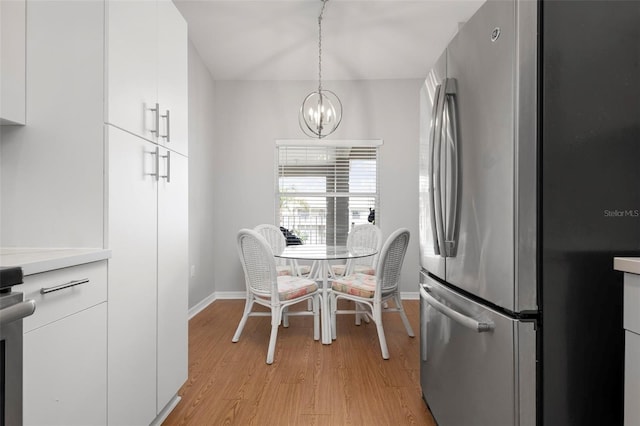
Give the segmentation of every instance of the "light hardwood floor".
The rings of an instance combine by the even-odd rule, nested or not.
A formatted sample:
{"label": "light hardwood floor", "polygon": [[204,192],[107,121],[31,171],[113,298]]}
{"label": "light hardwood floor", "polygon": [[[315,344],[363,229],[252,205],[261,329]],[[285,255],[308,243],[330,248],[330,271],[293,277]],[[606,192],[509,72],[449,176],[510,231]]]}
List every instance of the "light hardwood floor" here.
{"label": "light hardwood floor", "polygon": [[244,300],[218,300],[189,321],[189,379],[179,392],[182,399],[163,425],[406,425],[436,425],[421,397],[419,379],[419,301],[403,302],[416,337],[408,337],[397,312],[386,314],[383,321],[390,353],[390,360],[382,360],[374,323],[355,326],[352,315],[338,315],[337,338],[330,346],[313,341],[312,317],[291,317],[289,328],[280,327],[273,365],[265,364],[270,328],[268,317],[250,317],[238,344],[230,342],[242,314]]}

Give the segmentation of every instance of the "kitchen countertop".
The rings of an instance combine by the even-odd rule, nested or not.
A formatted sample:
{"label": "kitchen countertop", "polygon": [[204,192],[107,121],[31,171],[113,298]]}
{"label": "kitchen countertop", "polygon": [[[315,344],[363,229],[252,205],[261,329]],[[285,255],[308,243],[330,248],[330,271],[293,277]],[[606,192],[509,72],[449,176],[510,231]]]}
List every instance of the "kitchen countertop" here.
{"label": "kitchen countertop", "polygon": [[615,257],[614,260],[614,269],[623,272],[636,274],[640,274],[640,257]]}
{"label": "kitchen countertop", "polygon": [[13,266],[21,266],[25,276],[53,270],[107,259],[111,257],[111,250],[99,248],[0,248],[0,267]]}

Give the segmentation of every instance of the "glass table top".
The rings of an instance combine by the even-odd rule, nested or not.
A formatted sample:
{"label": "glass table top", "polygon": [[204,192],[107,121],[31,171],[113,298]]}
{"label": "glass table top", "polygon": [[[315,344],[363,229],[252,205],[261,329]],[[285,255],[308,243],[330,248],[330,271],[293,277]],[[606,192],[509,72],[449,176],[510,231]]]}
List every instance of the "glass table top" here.
{"label": "glass table top", "polygon": [[346,246],[320,245],[291,245],[286,247],[284,251],[280,254],[275,256],[280,258],[293,259],[320,260],[330,260],[351,259],[371,256],[376,254],[377,250],[371,248],[357,247],[349,251]]}

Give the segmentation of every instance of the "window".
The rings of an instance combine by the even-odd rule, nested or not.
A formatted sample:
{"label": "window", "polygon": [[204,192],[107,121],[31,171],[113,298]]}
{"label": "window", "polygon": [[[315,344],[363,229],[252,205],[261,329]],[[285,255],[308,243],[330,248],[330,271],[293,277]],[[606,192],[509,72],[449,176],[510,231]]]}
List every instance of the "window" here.
{"label": "window", "polygon": [[374,220],[379,223],[378,204],[379,200],[378,179],[378,148],[383,141],[333,141],[317,140],[290,141],[277,141],[276,221],[302,239],[305,244],[346,244],[347,233],[355,225]]}

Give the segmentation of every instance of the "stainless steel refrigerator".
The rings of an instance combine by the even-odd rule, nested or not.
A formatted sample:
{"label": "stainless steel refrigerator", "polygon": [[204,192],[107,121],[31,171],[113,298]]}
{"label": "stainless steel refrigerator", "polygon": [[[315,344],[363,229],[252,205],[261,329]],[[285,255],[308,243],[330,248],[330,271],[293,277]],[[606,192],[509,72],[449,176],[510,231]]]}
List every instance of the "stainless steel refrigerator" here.
{"label": "stainless steel refrigerator", "polygon": [[575,1],[489,0],[464,24],[426,78],[421,93],[420,158],[420,209],[421,383],[424,398],[439,425],[608,425],[623,424],[624,337],[622,323],[622,274],[613,270],[614,256],[640,256],[640,1]]}

